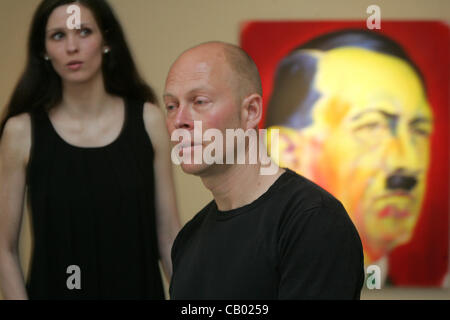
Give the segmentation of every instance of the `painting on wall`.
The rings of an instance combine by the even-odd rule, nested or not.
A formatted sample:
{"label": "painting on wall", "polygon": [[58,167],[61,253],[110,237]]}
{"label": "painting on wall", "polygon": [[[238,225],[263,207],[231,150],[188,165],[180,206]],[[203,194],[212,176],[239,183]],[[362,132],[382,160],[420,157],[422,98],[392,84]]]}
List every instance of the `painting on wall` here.
{"label": "painting on wall", "polygon": [[252,21],[241,24],[240,45],[255,60],[262,79],[264,105],[263,128],[279,130],[279,139],[272,157],[280,166],[287,167],[307,177],[331,193],[342,202],[359,232],[364,247],[365,265],[380,265],[384,285],[442,287],[448,276],[449,260],[449,109],[450,32],[447,24],[431,21],[383,21],[379,30],[367,30],[366,21]]}

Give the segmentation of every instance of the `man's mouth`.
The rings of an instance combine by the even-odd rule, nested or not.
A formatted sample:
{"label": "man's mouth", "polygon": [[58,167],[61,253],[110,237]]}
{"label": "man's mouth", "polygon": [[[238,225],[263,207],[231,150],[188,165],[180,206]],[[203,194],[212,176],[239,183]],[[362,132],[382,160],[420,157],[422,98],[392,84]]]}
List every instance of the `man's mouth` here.
{"label": "man's mouth", "polygon": [[409,192],[402,190],[396,190],[377,197],[375,201],[381,201],[385,204],[380,211],[379,210],[377,216],[381,219],[390,217],[399,219],[409,217],[411,212],[407,209],[400,209],[403,208],[408,208],[407,204],[414,200],[414,196]]}
{"label": "man's mouth", "polygon": [[202,145],[201,143],[197,143],[191,142],[192,143],[187,142],[185,143],[180,144],[177,146],[179,151],[187,152],[192,150],[195,149],[202,147]]}
{"label": "man's mouth", "polygon": [[413,196],[408,192],[400,190],[399,190],[397,191],[396,191],[384,194],[376,198],[376,200],[387,199],[387,198],[398,197],[403,197],[413,199]]}
{"label": "man's mouth", "polygon": [[399,219],[408,217],[410,215],[410,211],[405,209],[400,209],[397,207],[393,205],[388,205],[378,212],[378,218],[382,219],[390,217]]}

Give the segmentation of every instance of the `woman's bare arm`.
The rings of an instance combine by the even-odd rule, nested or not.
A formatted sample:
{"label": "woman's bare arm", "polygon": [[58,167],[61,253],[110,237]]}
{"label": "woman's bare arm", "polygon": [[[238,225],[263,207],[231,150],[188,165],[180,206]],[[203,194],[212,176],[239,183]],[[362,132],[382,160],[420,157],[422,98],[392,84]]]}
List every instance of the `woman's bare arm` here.
{"label": "woman's bare arm", "polygon": [[0,143],[0,286],[4,299],[28,299],[25,287],[25,283],[19,257],[18,246],[24,203],[24,199],[26,180],[26,169],[28,161],[31,144],[31,124],[29,114],[24,114],[10,118],[7,122]]}
{"label": "woman's bare arm", "polygon": [[172,273],[171,252],[172,245],[175,238],[180,229],[180,222],[176,202],[175,189],[173,180],[172,165],[170,158],[170,151],[169,138],[165,123],[165,119],[161,109],[147,102],[144,107],[144,120],[146,129],[151,139],[155,153],[154,170],[155,174],[156,200],[156,221],[158,240],[158,245],[164,270],[169,281]]}

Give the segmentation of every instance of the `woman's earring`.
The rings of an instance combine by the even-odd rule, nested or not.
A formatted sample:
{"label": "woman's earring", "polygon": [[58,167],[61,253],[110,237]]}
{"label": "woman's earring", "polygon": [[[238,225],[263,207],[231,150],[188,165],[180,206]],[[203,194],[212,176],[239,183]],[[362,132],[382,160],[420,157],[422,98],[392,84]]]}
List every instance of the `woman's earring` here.
{"label": "woman's earring", "polygon": [[44,60],[49,61],[50,59],[48,55],[44,55]]}
{"label": "woman's earring", "polygon": [[104,54],[108,54],[110,51],[110,50],[107,46],[103,51]]}

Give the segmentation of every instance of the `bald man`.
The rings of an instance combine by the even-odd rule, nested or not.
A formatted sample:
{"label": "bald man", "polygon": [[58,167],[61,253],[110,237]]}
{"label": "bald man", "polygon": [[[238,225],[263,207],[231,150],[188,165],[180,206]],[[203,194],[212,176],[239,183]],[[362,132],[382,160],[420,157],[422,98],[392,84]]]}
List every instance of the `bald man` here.
{"label": "bald man", "polygon": [[[357,232],[341,203],[324,190],[305,178],[287,169],[278,168],[273,175],[260,175],[261,162],[240,164],[220,162],[212,163],[187,161],[180,163],[183,171],[200,177],[205,187],[211,191],[214,199],[188,222],[177,236],[172,249],[173,273],[170,288],[171,299],[359,299],[364,277],[362,245]],[[225,136],[227,129],[257,130],[262,113],[261,81],[254,61],[241,49],[233,45],[219,42],[211,42],[196,46],[182,53],[171,67],[166,81],[164,101],[167,110],[166,123],[171,136],[178,130],[185,130],[194,136],[194,122],[200,121],[203,130],[216,129]],[[208,146],[209,142],[194,143],[193,137],[192,142],[184,145],[180,153],[194,154],[196,148]],[[223,156],[236,149],[226,147]],[[246,160],[251,149],[246,145]]]}

